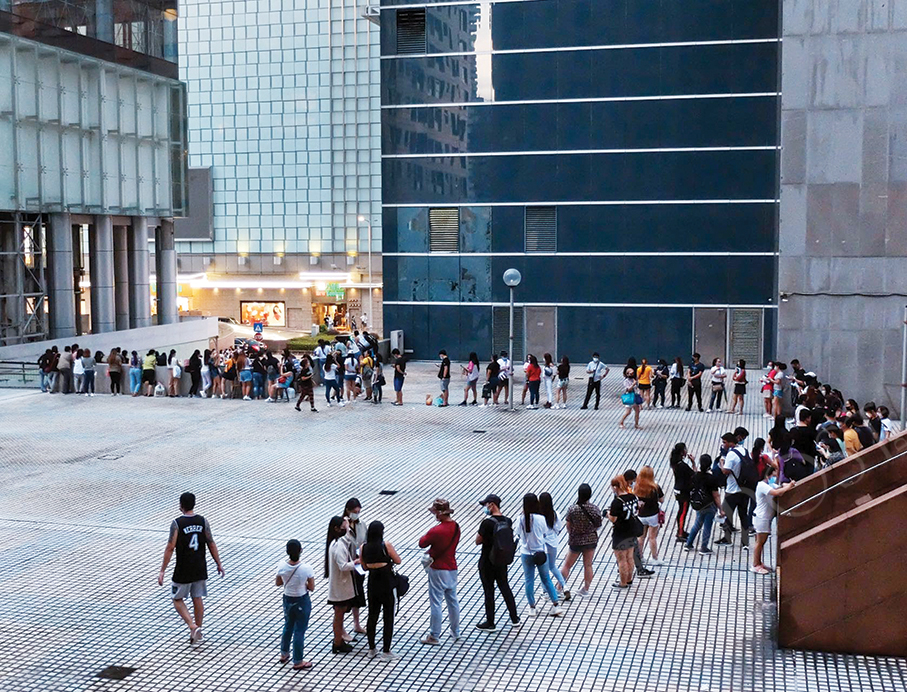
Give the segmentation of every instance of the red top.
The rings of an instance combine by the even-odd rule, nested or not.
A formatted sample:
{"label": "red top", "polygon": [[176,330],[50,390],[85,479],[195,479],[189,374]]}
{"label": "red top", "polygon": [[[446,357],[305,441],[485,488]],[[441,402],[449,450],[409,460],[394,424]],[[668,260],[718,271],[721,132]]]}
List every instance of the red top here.
{"label": "red top", "polygon": [[440,522],[426,533],[419,541],[419,548],[429,548],[429,555],[434,559],[431,568],[441,570],[457,570],[455,551],[459,541],[459,528],[456,522],[452,521]]}
{"label": "red top", "polygon": [[541,370],[540,366],[534,365],[530,363],[527,367],[526,372],[528,381],[536,381],[540,380],[541,374]]}

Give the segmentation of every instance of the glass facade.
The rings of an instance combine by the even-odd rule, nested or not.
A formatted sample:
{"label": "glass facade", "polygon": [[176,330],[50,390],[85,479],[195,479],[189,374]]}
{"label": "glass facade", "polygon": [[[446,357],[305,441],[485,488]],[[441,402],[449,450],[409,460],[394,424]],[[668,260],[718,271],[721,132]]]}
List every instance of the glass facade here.
{"label": "glass facade", "polygon": [[[779,17],[777,4],[708,0],[604,3],[588,0],[405,3],[384,0],[381,10],[381,95],[384,243],[385,325],[405,331],[406,345],[419,357],[433,357],[441,347],[463,359],[472,350],[485,357],[500,344],[500,311],[509,299],[501,275],[512,266],[524,275],[515,297],[522,310],[525,347],[539,355],[542,349],[580,360],[596,349],[611,363],[633,354],[670,359],[700,347],[704,356],[767,358],[774,338],[777,247]],[[432,208],[459,209],[458,251],[432,252]],[[545,251],[538,251],[536,235],[527,243],[527,214],[537,206],[546,208]],[[424,42],[412,35],[424,12]],[[734,344],[759,344],[743,352]],[[721,322],[705,318],[720,310]]]}
{"label": "glass facade", "polygon": [[357,221],[360,215],[373,219],[372,252],[381,250],[379,39],[378,27],[361,16],[362,4],[354,0],[190,0],[180,3],[180,70],[189,88],[190,166],[212,168],[214,208],[214,240],[179,243],[182,253],[254,254],[258,253],[307,254],[365,253],[368,249],[367,224]]}

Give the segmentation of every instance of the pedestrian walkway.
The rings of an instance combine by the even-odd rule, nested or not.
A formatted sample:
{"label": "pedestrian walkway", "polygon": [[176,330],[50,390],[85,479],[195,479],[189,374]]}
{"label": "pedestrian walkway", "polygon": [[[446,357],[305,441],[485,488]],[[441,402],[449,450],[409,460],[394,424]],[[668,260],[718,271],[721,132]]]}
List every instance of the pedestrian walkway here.
{"label": "pedestrian walkway", "polygon": [[[643,411],[641,432],[616,428],[622,408],[610,387],[599,412],[578,410],[581,383],[571,384],[571,409],[537,411],[425,406],[425,395],[438,389],[431,368],[412,365],[403,409],[362,403],[315,414],[295,412],[291,405],[181,399],[83,398],[0,392],[0,659],[0,690],[243,690],[306,691],[571,690],[698,691],[903,690],[907,681],[907,661],[779,651],[771,638],[775,615],[773,578],[751,574],[739,546],[707,556],[685,553],[670,533],[677,506],[669,499],[667,525],[660,535],[661,557],[668,562],[651,581],[637,580],[627,593],[609,588],[618,571],[606,537],[598,551],[592,595],[568,602],[564,618],[537,617],[515,631],[506,626],[489,635],[472,628],[484,615],[473,535],[483,515],[477,501],[491,491],[503,497],[505,514],[517,516],[523,493],[549,491],[562,514],[584,480],[593,487],[593,503],[609,504],[609,478],[627,468],[650,463],[670,499],[668,453],[675,442],[685,441],[693,454],[715,453],[721,432],[743,424],[755,438],[768,432],[758,396],[747,401],[747,415],[703,414],[672,410]],[[412,578],[412,589],[402,602],[393,642],[401,660],[389,663],[368,660],[363,636],[350,656],[332,656],[326,581],[322,578],[326,524],[353,495],[363,502],[363,520],[381,520],[404,560],[401,571]],[[204,643],[191,647],[164,589],[155,583],[170,521],[178,514],[177,497],[185,489],[198,494],[198,511],[210,520],[228,577],[209,579]],[[426,508],[438,494],[448,498],[463,529],[459,558],[463,637],[432,648],[418,643],[429,622],[427,587],[415,541],[434,521]],[[303,541],[303,560],[315,567],[318,582],[305,650],[314,670],[295,673],[277,662],[282,613],[272,570],[291,536]],[[134,670],[119,683],[95,677],[110,665]],[[518,563],[510,570],[519,609],[526,611]],[[453,379],[450,402],[459,403],[458,380]],[[581,568],[570,577],[576,590]]]}

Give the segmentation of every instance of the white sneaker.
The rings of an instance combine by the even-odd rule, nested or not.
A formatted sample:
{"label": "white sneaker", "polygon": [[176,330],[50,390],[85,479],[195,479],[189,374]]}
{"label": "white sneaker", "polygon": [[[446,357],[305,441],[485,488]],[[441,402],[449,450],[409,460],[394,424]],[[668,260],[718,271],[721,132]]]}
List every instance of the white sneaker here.
{"label": "white sneaker", "polygon": [[203,631],[201,627],[197,627],[191,634],[191,639],[197,643],[202,641],[204,637]]}
{"label": "white sneaker", "polygon": [[274,403],[276,400],[270,397],[268,397],[266,401],[269,403]]}
{"label": "white sneaker", "polygon": [[554,617],[561,616],[564,612],[562,608],[560,608],[557,604],[553,604],[549,610],[548,615]]}
{"label": "white sneaker", "polygon": [[398,660],[400,656],[392,652],[382,652],[380,656],[380,660],[387,662]]}
{"label": "white sneaker", "polygon": [[251,397],[247,396],[244,396],[243,399],[245,401],[250,401],[252,400]]}
{"label": "white sneaker", "polygon": [[93,397],[96,395],[92,392],[91,392],[89,393],[88,394],[89,397]]}
{"label": "white sneaker", "polygon": [[577,591],[577,595],[581,597],[585,597],[589,596],[590,592],[583,586]]}
{"label": "white sneaker", "polygon": [[367,658],[372,659],[376,658],[378,654],[377,655],[377,650],[374,648],[370,648],[367,652]]}
{"label": "white sneaker", "polygon": [[529,615],[533,617],[537,617],[538,615],[538,609],[534,606],[530,606],[529,609]]}
{"label": "white sneaker", "polygon": [[650,565],[657,566],[664,566],[668,564],[668,563],[664,561],[659,559],[654,559],[656,560],[650,560]]}
{"label": "white sneaker", "polygon": [[341,401],[340,401],[338,405],[341,407],[345,407],[346,403],[347,402]]}
{"label": "white sneaker", "polygon": [[327,402],[327,407],[332,407],[332,404],[329,402]]}

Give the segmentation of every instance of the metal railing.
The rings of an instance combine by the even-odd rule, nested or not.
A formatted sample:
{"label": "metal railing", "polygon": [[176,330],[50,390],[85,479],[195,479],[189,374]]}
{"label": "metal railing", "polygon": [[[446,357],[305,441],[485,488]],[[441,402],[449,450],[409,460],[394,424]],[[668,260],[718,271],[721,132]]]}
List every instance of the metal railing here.
{"label": "metal railing", "polygon": [[0,361],[0,388],[36,388],[40,387],[40,369],[36,362],[31,363],[15,361]]}

